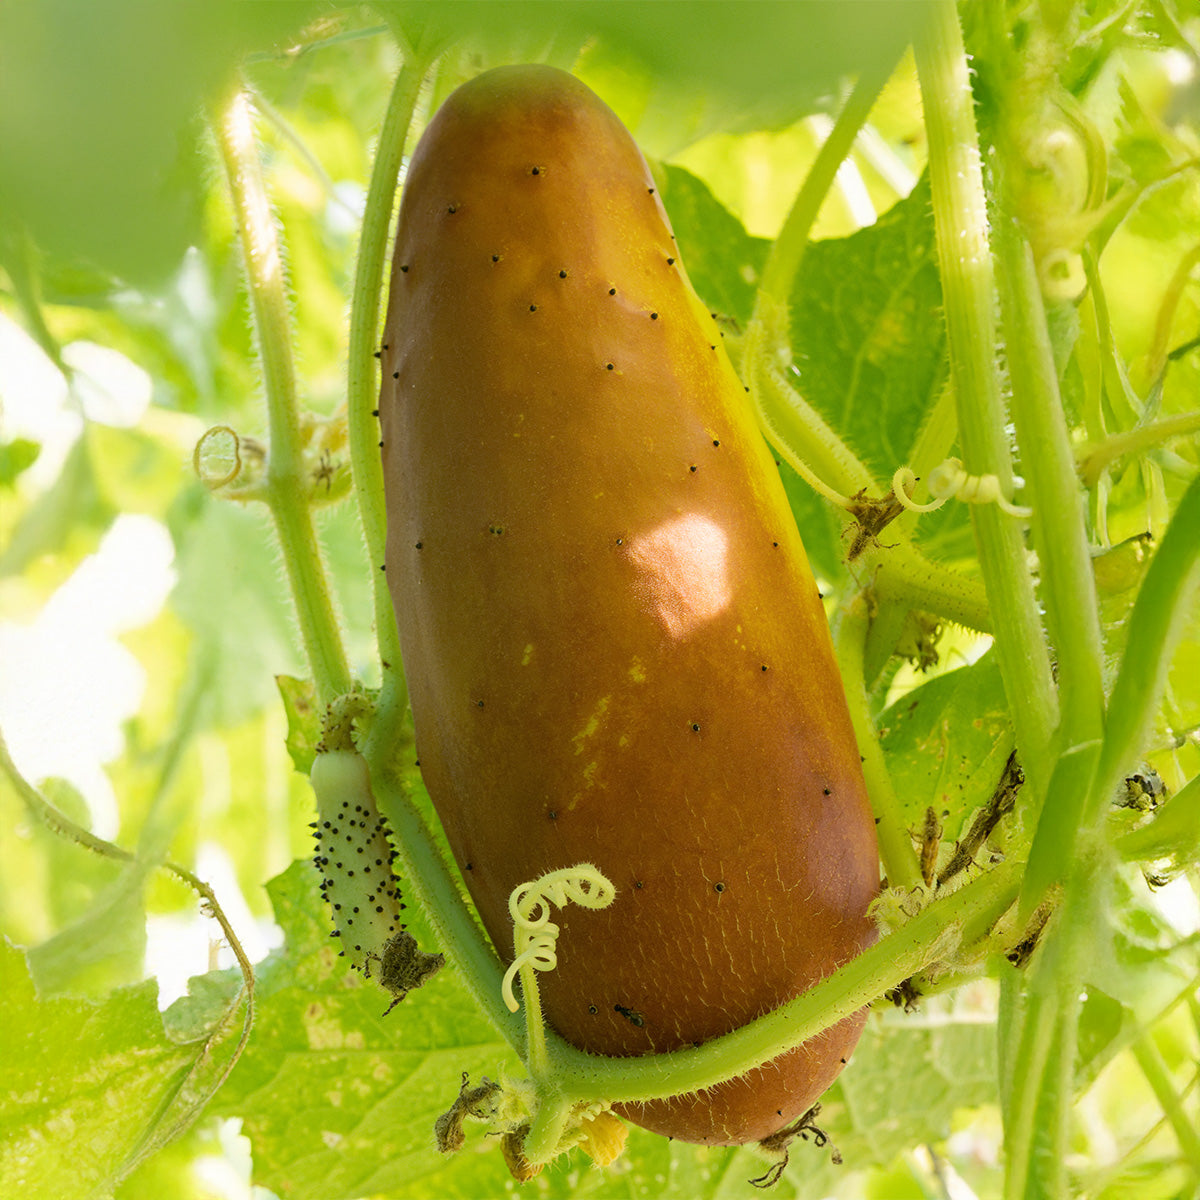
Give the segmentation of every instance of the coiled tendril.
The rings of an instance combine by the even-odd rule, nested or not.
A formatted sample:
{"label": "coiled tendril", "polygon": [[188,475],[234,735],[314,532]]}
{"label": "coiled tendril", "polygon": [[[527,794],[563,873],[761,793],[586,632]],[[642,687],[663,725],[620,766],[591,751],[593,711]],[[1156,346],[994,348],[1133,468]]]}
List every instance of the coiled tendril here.
{"label": "coiled tendril", "polygon": [[892,487],[896,499],[904,508],[914,512],[929,512],[941,507],[948,499],[955,498],[965,503],[987,504],[994,503],[1003,511],[1015,517],[1025,519],[1032,516],[1032,508],[1014,505],[1003,495],[998,477],[993,474],[974,476],[967,473],[959,459],[949,458],[934,468],[928,476],[928,489],[934,500],[921,505],[911,499],[910,489],[916,484],[916,477],[909,467],[903,466],[894,473]]}
{"label": "coiled tendril", "polygon": [[513,981],[522,967],[527,966],[540,971],[553,970],[557,964],[556,941],[560,930],[558,925],[550,920],[551,905],[564,906],[569,902],[594,910],[606,908],[615,898],[615,887],[598,869],[588,863],[550,872],[531,882],[520,885],[510,893],[509,908],[514,924],[514,946],[516,957],[504,976],[502,994],[509,1011],[516,1012],[519,1006],[513,991]]}

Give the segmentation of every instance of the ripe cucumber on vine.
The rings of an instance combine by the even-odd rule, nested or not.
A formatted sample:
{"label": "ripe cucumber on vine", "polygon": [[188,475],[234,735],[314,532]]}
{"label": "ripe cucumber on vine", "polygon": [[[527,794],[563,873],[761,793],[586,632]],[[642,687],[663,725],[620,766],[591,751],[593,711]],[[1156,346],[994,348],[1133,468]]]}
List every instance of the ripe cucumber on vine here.
{"label": "ripe cucumber on vine", "polygon": [[[319,748],[312,769],[323,888],[351,963],[400,997],[447,962],[523,1062],[528,1077],[462,1086],[439,1124],[439,1148],[457,1149],[467,1117],[485,1122],[520,1180],[577,1144],[612,1161],[617,1116],[673,1137],[716,1145],[753,1143],[778,1162],[850,1055],[870,1003],[979,978],[1003,958],[1012,1090],[1005,1100],[1013,1198],[1040,1173],[1059,1188],[1063,1169],[1037,1160],[1036,1121],[1062,1149],[1070,1113],[1054,1084],[1070,1062],[1082,949],[1103,908],[1102,860],[1160,847],[1144,830],[1106,843],[1110,799],[1143,755],[1196,568],[1197,485],[1186,490],[1138,594],[1128,644],[1107,695],[1087,521],[1043,313],[1041,267],[1063,253],[1044,227],[989,221],[964,49],[953,6],[935,3],[913,39],[929,140],[931,191],[949,350],[944,423],[879,478],[804,398],[790,354],[787,303],[820,204],[894,63],[860,77],[769,253],[734,367],[689,279],[652,175],[621,123],[578,79],[549,67],[508,67],[478,75],[445,100],[407,163],[382,335],[377,334],[392,193],[420,84],[439,47],[415,46],[392,95],[368,199],[351,322],[347,445],[371,566],[382,685],[350,744]],[[932,805],[914,829],[889,774],[872,689],[912,613],[992,634],[1016,746],[990,808],[949,848]],[[251,264],[273,427],[265,474],[253,480],[276,517],[321,703],[354,694],[310,528],[285,493],[304,457],[286,354],[275,355],[274,282]],[[763,438],[855,531],[832,630]],[[981,576],[973,579],[926,557],[915,534],[921,517],[946,504],[968,505]],[[454,861],[413,799],[394,758],[410,710],[420,768]],[[392,856],[439,940],[435,955],[404,941]],[[1003,824],[1024,832],[1010,862],[981,850]],[[382,871],[382,886],[329,850],[335,839]],[[1096,481],[1125,443],[1088,453],[1084,481]],[[999,173],[998,200],[1020,216],[1020,182]],[[247,228],[268,211],[239,175]],[[996,371],[1000,338],[1015,386],[1009,398]],[[226,146],[231,168],[247,161],[233,125]],[[1179,420],[1155,433],[1174,438],[1194,428]],[[1025,480],[1015,478],[1010,414]]]}

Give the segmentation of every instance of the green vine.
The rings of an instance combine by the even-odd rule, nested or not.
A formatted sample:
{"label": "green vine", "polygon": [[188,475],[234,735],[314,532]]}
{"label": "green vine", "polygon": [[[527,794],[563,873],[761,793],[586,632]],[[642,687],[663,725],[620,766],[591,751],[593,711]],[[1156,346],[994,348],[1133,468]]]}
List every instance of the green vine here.
{"label": "green vine", "polygon": [[266,498],[279,538],[301,635],[313,675],[319,701],[323,704],[350,690],[351,679],[311,509],[303,499],[308,492],[291,341],[291,330],[283,257],[262,171],[248,96],[238,88],[212,124],[234,211],[243,257],[267,403],[269,443],[265,482]]}
{"label": "green vine", "polygon": [[[968,66],[953,0],[936,0],[913,38],[929,145],[929,170],[953,384],[958,406],[958,428],[963,461],[971,476],[996,475],[1004,494],[1011,494],[1012,470],[997,370],[993,268],[987,236],[988,223]],[[997,654],[1016,729],[1018,752],[1033,794],[1044,795],[1049,781],[1051,739],[1060,719],[1048,654],[1018,523],[993,505],[982,505],[971,508],[979,561],[989,601]]]}
{"label": "green vine", "polygon": [[380,132],[362,222],[351,303],[347,376],[347,401],[350,450],[354,486],[372,579],[375,632],[383,679],[376,715],[368,736],[370,748],[395,744],[408,705],[396,622],[384,571],[386,535],[382,463],[378,450],[378,423],[375,411],[379,388],[377,364],[382,284],[396,186],[421,86],[437,56],[439,45],[426,39],[407,58],[395,81]]}

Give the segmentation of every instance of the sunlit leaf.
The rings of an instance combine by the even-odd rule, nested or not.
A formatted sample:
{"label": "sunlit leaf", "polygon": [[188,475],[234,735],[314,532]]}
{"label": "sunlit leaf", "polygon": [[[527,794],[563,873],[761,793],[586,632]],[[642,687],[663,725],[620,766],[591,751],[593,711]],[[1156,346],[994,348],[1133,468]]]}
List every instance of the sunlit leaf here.
{"label": "sunlit leaf", "polygon": [[15,1194],[43,1197],[89,1195],[113,1186],[136,1139],[148,1128],[194,1058],[193,1051],[165,1040],[152,982],[112,991],[101,1003],[77,998],[37,999],[20,951],[0,942],[0,1057],[5,1063],[0,1092],[0,1177]]}

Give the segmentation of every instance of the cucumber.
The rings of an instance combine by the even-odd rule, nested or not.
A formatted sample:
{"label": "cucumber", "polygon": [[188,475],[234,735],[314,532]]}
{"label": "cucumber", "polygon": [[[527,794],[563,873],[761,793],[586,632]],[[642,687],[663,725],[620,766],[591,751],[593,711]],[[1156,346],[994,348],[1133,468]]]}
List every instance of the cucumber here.
{"label": "cucumber", "polygon": [[384,1016],[412,989],[420,986],[444,965],[444,955],[423,953],[404,925],[400,888],[391,868],[395,854],[390,844],[388,824],[376,808],[367,763],[355,749],[318,750],[309,774],[318,808],[313,837],[316,844],[313,862],[321,876],[322,899],[329,905],[335,936],[340,939],[340,955],[367,978],[374,978],[393,998]]}
{"label": "cucumber", "polygon": [[[513,958],[509,892],[551,870],[591,861],[616,885],[616,900],[604,911],[562,910],[557,968],[539,977],[546,1020],[571,1043],[602,1055],[636,1055],[694,1045],[729,1031],[807,989],[875,939],[867,908],[880,886],[874,826],[822,603],[771,455],[760,436],[714,319],[690,286],[651,173],[627,130],[592,92],[569,74],[541,65],[490,70],[454,92],[426,129],[409,166],[398,225],[383,349],[380,405],[388,523],[386,570],[400,631],[422,773],[471,895],[500,956]],[[640,1126],[692,1142],[732,1144],[767,1138],[805,1112],[834,1079],[857,1041],[866,1014],[859,1012],[763,1068],[711,1090],[618,1109]]]}

